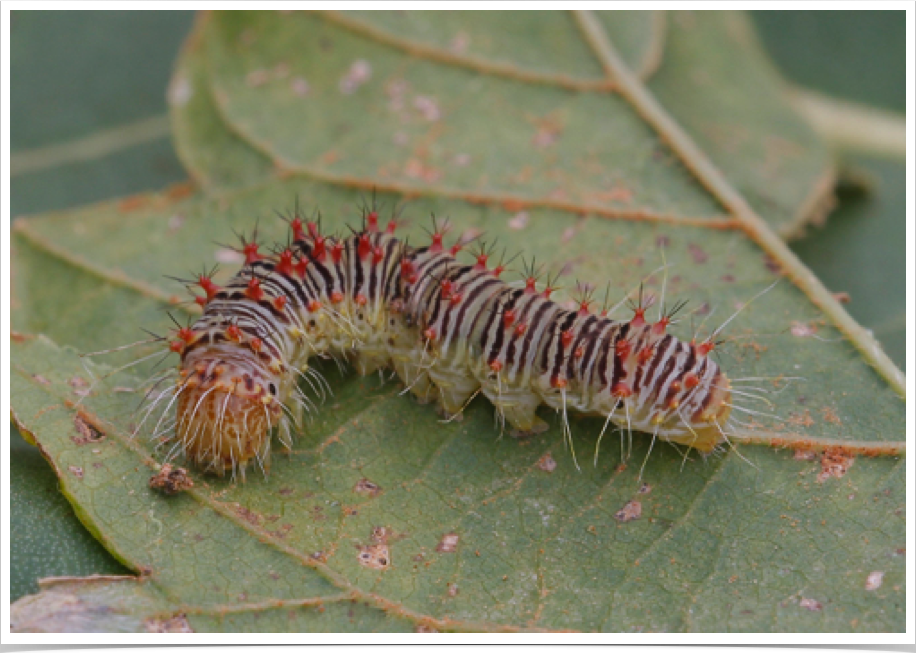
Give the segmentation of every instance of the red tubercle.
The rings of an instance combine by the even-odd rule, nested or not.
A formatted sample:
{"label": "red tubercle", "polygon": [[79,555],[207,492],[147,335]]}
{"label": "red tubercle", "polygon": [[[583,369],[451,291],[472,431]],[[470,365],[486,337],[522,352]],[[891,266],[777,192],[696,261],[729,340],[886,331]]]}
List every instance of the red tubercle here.
{"label": "red tubercle", "polygon": [[626,358],[631,353],[632,347],[631,343],[627,340],[619,340],[615,345],[615,351],[616,355],[620,358]]}
{"label": "red tubercle", "polygon": [[443,251],[442,241],[443,237],[442,233],[437,232],[432,235],[432,243],[429,248],[429,252],[438,253]]}
{"label": "red tubercle", "polygon": [[482,271],[486,271],[489,269],[487,265],[488,255],[484,253],[482,253],[476,256],[476,263],[473,268],[475,270]]}
{"label": "red tubercle", "polygon": [[326,252],[325,238],[321,236],[317,236],[314,240],[314,244],[311,256],[314,260],[323,262],[325,258]]}
{"label": "red tubercle", "polygon": [[254,337],[249,341],[249,345],[254,352],[261,352],[263,344],[261,338]]}
{"label": "red tubercle", "polygon": [[288,248],[279,255],[279,260],[274,269],[279,273],[286,276],[292,276],[294,271],[293,266],[293,254]]}
{"label": "red tubercle", "polygon": [[395,220],[391,220],[388,224],[386,230],[386,231],[389,235],[393,235],[394,234],[397,227],[397,223]]}
{"label": "red tubercle", "polygon": [[564,349],[568,347],[572,343],[574,335],[572,330],[566,330],[561,333],[561,344]]}
{"label": "red tubercle", "polygon": [[322,238],[320,234],[318,224],[313,221],[307,224],[307,228],[310,236],[316,240]]}
{"label": "red tubercle", "polygon": [[667,326],[670,324],[670,320],[666,317],[662,317],[661,319],[652,326],[651,332],[655,335],[663,335],[666,331]]}
{"label": "red tubercle", "polygon": [[641,307],[634,309],[634,315],[630,322],[630,327],[640,327],[645,326],[646,322],[644,318],[645,308]]}
{"label": "red tubercle", "polygon": [[411,261],[407,259],[402,259],[401,264],[401,276],[406,282],[411,284],[416,282],[417,278],[416,271]]}
{"label": "red tubercle", "polygon": [[551,287],[547,286],[549,287],[546,287],[542,293],[541,293],[544,299],[549,299],[551,294],[555,289]]}
{"label": "red tubercle", "polygon": [[307,305],[307,309],[310,313],[314,313],[318,311],[322,308],[322,303],[317,300],[312,299]]}
{"label": "red tubercle", "polygon": [[331,250],[331,254],[334,264],[338,264],[340,263],[344,247],[343,243],[337,242],[332,245]]}
{"label": "red tubercle", "polygon": [[255,301],[261,301],[264,297],[264,293],[261,287],[259,279],[253,278],[249,280],[245,293],[247,297]]}
{"label": "red tubercle", "polygon": [[437,338],[436,330],[431,327],[423,330],[423,335],[426,340],[433,341]]}
{"label": "red tubercle", "polygon": [[242,333],[239,327],[235,324],[227,326],[225,334],[228,339],[237,342],[241,342],[242,338]]}
{"label": "red tubercle", "polygon": [[578,313],[578,317],[587,317],[590,313],[589,307],[591,302],[584,301],[580,303]]}
{"label": "red tubercle", "polygon": [[442,299],[447,300],[451,297],[453,290],[453,282],[448,279],[444,279],[440,284],[440,291]]}
{"label": "red tubercle", "polygon": [[384,251],[380,246],[376,246],[372,251],[373,258],[371,262],[375,265],[381,263],[384,257]]}
{"label": "red tubercle", "polygon": [[181,341],[186,343],[190,343],[195,337],[195,333],[192,328],[188,327],[180,327],[176,333],[176,337]]}
{"label": "red tubercle", "polygon": [[503,363],[497,359],[490,362],[489,366],[491,370],[497,373],[501,371],[503,367]]}
{"label": "red tubercle", "polygon": [[706,341],[698,345],[691,343],[696,351],[697,356],[701,357],[705,357],[710,352],[715,349],[715,344],[711,341]]}
{"label": "red tubercle", "polygon": [[368,303],[368,299],[362,294],[360,293],[356,295],[354,299],[355,303],[359,306],[364,306]]}
{"label": "red tubercle", "polygon": [[639,364],[644,364],[651,360],[655,350],[651,347],[645,347],[640,350],[637,355],[637,359]]}
{"label": "red tubercle", "polygon": [[333,291],[330,296],[330,300],[332,304],[339,304],[344,300],[344,296],[341,292],[337,291]]}
{"label": "red tubercle", "polygon": [[515,326],[514,334],[517,336],[522,336],[527,330],[527,325],[524,323],[520,323]]}
{"label": "red tubercle", "polygon": [[369,235],[365,233],[359,236],[359,241],[357,251],[358,255],[361,260],[369,256],[372,251],[372,247],[369,236]]}
{"label": "red tubercle", "polygon": [[492,270],[492,274],[497,278],[504,272],[506,268],[502,265],[498,265]]}
{"label": "red tubercle", "polygon": [[208,302],[222,289],[217,285],[206,275],[200,275],[198,281],[199,285],[205,291]]}
{"label": "red tubercle", "polygon": [[449,299],[450,303],[454,306],[459,305],[462,300],[462,295],[459,293],[454,293]]}
{"label": "red tubercle", "polygon": [[567,378],[560,376],[555,376],[551,378],[551,387],[558,389],[563,389],[567,387]]}
{"label": "red tubercle", "polygon": [[250,265],[257,261],[264,259],[264,256],[258,253],[259,245],[255,242],[251,242],[244,245],[243,250],[246,259],[245,261],[246,265]]}
{"label": "red tubercle", "polygon": [[537,281],[535,277],[528,277],[526,280],[526,284],[524,292],[527,294],[536,294],[537,292],[536,285]]}
{"label": "red tubercle", "polygon": [[293,240],[296,241],[304,240],[305,236],[302,220],[297,216],[292,220],[290,222],[290,227],[293,233]]}
{"label": "red tubercle", "polygon": [[304,279],[307,272],[307,268],[309,261],[307,257],[303,256],[295,263],[294,268],[294,272],[299,278]]}
{"label": "red tubercle", "polygon": [[580,346],[575,349],[573,356],[577,359],[581,359],[584,356],[585,350],[583,346]]}
{"label": "red tubercle", "polygon": [[205,307],[208,302],[207,298],[203,296],[194,296],[194,302],[200,306]]}
{"label": "red tubercle", "polygon": [[180,353],[184,350],[185,344],[182,340],[176,340],[169,343],[169,350],[175,353]]}
{"label": "red tubercle", "polygon": [[378,232],[378,213],[375,211],[371,211],[366,215],[367,230],[372,233]]}
{"label": "red tubercle", "polygon": [[449,251],[452,256],[456,256],[460,252],[463,247],[463,245],[459,242],[456,243],[456,244],[451,247]]}
{"label": "red tubercle", "polygon": [[284,310],[288,300],[285,296],[277,296],[273,301],[274,306],[279,312]]}
{"label": "red tubercle", "polygon": [[612,389],[612,394],[617,397],[621,398],[625,398],[629,397],[633,395],[633,391],[626,383],[622,382],[618,382]]}
{"label": "red tubercle", "polygon": [[504,328],[508,329],[514,324],[516,317],[515,311],[510,309],[504,312],[502,317],[503,321]]}

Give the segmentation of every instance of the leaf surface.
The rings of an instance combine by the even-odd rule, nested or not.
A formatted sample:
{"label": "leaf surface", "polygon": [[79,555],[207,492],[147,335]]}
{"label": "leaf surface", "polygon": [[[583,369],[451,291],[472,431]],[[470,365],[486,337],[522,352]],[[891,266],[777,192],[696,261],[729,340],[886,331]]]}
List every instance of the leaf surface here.
{"label": "leaf surface", "polygon": [[[398,386],[322,368],[336,392],[298,440],[292,457],[276,459],[269,479],[255,478],[243,485],[195,475],[195,490],[177,497],[156,496],[146,486],[159,458],[146,441],[128,438],[139,397],[122,389],[135,386],[143,368],[117,374],[82,396],[72,382],[139,357],[136,351],[112,354],[99,367],[60,345],[86,352],[138,340],[138,327],[167,329],[161,310],[181,288],[161,275],[183,275],[219,260],[233,229],[249,231],[258,215],[265,240],[284,240],[283,223],[265,218],[297,196],[320,208],[332,229],[351,223],[364,186],[384,180],[378,166],[395,160],[392,184],[378,183],[385,205],[408,200],[414,241],[428,212],[452,216],[455,235],[480,230],[582,280],[611,280],[611,298],[621,298],[665,260],[674,264],[665,288],[672,298],[687,298],[716,324],[776,279],[780,262],[726,218],[717,202],[669,152],[635,162],[632,154],[658,152],[659,139],[623,99],[609,94],[557,99],[570,90],[485,78],[479,92],[513,107],[564,107],[575,130],[589,117],[611,136],[622,133],[629,141],[619,148],[598,148],[596,172],[577,176],[566,199],[551,198],[547,172],[590,142],[585,132],[546,146],[568,148],[554,158],[533,152],[531,128],[482,105],[488,134],[467,137],[472,158],[508,138],[482,188],[468,171],[429,183],[407,176],[407,159],[381,146],[386,108],[339,140],[324,132],[347,118],[340,101],[340,73],[379,44],[352,31],[334,33],[337,55],[304,61],[344,62],[331,72],[310,72],[309,88],[338,98],[313,115],[292,110],[293,61],[286,82],[248,85],[240,76],[281,64],[274,55],[295,39],[281,31],[265,48],[237,57],[238,40],[205,41],[214,94],[196,94],[204,80],[195,76],[187,103],[173,107],[182,158],[217,193],[185,199],[152,195],[19,223],[14,233],[16,329],[49,336],[14,343],[14,410],[18,424],[38,441],[84,521],[129,568],[144,572],[143,595],[171,617],[184,614],[194,630],[344,629],[353,618],[357,629],[539,629],[691,631],[901,630],[903,626],[904,465],[899,459],[858,457],[842,478],[823,477],[819,456],[799,461],[791,451],[742,446],[703,461],[656,444],[638,482],[651,439],[638,435],[624,467],[617,431],[605,437],[596,467],[590,464],[602,420],[575,420],[573,430],[581,472],[554,429],[527,443],[498,437],[488,403],[476,401],[460,424],[441,425],[432,411],[400,395]],[[773,412],[785,421],[762,419],[761,437],[881,447],[902,439],[904,421],[902,401],[803,292],[785,279],[733,321],[723,363],[732,378],[794,376],[804,380],[774,384]],[[481,77],[462,69],[421,60],[409,62],[421,79],[458,103],[448,125],[470,100],[454,93],[453,76]],[[390,530],[391,567],[382,571],[361,566],[358,555],[378,525]],[[80,409],[107,433],[99,454],[72,440]],[[629,203],[588,197],[603,180],[599,167],[632,193]],[[244,44],[266,19],[213,18]],[[372,79],[353,93],[368,91],[401,54],[372,53]],[[191,41],[178,74],[201,75],[201,49]],[[340,161],[288,163],[311,147],[319,154],[339,147]],[[538,171],[514,184],[504,173],[527,159]],[[225,130],[199,131],[215,108],[228,117]],[[632,501],[640,502],[640,518],[625,522],[614,516]],[[274,161],[305,175],[272,182]],[[362,478],[383,488],[376,497],[355,491]],[[132,627],[144,627],[151,610],[140,602]],[[871,573],[884,572],[880,588],[865,589]],[[288,152],[281,157],[263,146],[271,138]],[[659,293],[663,278],[658,273],[647,280],[649,289]],[[780,185],[784,208],[799,203]],[[441,550],[449,535],[458,536],[454,552]],[[256,90],[265,111],[251,115]],[[292,115],[311,132],[294,134]],[[339,24],[308,16],[322,30]],[[243,126],[267,130],[262,142]],[[227,190],[247,180],[256,183],[245,190]],[[690,338],[690,325],[682,323],[677,335]],[[356,600],[352,615],[339,606]]]}

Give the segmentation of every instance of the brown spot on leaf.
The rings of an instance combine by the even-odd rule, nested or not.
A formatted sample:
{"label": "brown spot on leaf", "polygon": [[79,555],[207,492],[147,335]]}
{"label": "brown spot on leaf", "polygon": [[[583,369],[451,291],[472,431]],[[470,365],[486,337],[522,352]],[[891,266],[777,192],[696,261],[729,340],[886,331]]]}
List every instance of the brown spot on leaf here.
{"label": "brown spot on leaf", "polygon": [[838,448],[830,448],[823,453],[821,459],[821,466],[822,470],[816,479],[822,483],[830,478],[842,478],[847,472],[849,468],[854,462],[854,456],[844,452]]}
{"label": "brown spot on leaf", "polygon": [[31,376],[35,381],[43,385],[50,385],[51,383],[48,379],[43,376],[39,374],[35,374]]}
{"label": "brown spot on leaf", "polygon": [[366,546],[360,546],[357,558],[360,565],[373,569],[385,570],[390,567],[391,562],[390,551],[387,544],[374,544]]}
{"label": "brown spot on leaf", "polygon": [[647,483],[643,483],[638,490],[638,494],[647,494],[651,492],[652,486]]}
{"label": "brown spot on leaf", "polygon": [[86,380],[78,376],[74,376],[68,380],[68,384],[73,388],[75,394],[83,397],[88,396],[90,385]]}
{"label": "brown spot on leaf", "polygon": [[78,466],[71,465],[67,468],[72,474],[78,478],[83,478],[83,469]]}
{"label": "brown spot on leaf", "polygon": [[376,484],[365,478],[361,478],[354,486],[353,491],[358,494],[363,494],[372,497],[378,496],[382,492],[382,488]]}
{"label": "brown spot on leaf", "polygon": [[850,303],[851,297],[849,293],[844,291],[841,291],[832,293],[834,298],[841,304],[846,304]]}
{"label": "brown spot on leaf", "polygon": [[702,247],[691,242],[688,246],[688,250],[694,263],[699,264],[705,264],[708,260],[709,256]]}
{"label": "brown spot on leaf", "polygon": [[693,312],[699,316],[705,316],[710,314],[711,308],[708,302],[704,302]]}
{"label": "brown spot on leaf", "polygon": [[186,468],[174,467],[171,464],[167,463],[162,465],[158,473],[152,476],[149,480],[149,487],[168,495],[172,495],[194,487],[193,480],[189,477]]}
{"label": "brown spot on leaf", "polygon": [[454,597],[458,595],[459,591],[457,584],[451,583],[447,583],[447,592],[450,597]]}
{"label": "brown spot on leaf", "polygon": [[375,526],[372,530],[370,536],[375,544],[387,544],[388,540],[391,536],[391,529],[386,526]]}
{"label": "brown spot on leaf", "polygon": [[811,337],[815,335],[818,329],[817,325],[804,323],[797,321],[793,321],[790,331],[794,337]]}
{"label": "brown spot on leaf", "polygon": [[79,446],[89,443],[95,443],[101,441],[105,438],[105,434],[99,430],[93,425],[89,423],[85,417],[81,414],[77,413],[74,417],[74,425],[77,435],[71,436],[71,440]]}
{"label": "brown spot on leaf", "polygon": [[806,461],[810,461],[815,460],[817,456],[815,452],[813,451],[801,449],[796,449],[793,456],[794,460]]}
{"label": "brown spot on leaf", "polygon": [[810,611],[817,612],[821,611],[823,606],[820,602],[814,599],[808,598],[801,598],[799,602],[799,606]]}
{"label": "brown spot on leaf", "polygon": [[782,268],[779,262],[774,258],[768,254],[764,256],[764,265],[767,270],[775,274],[782,274]]}
{"label": "brown spot on leaf", "polygon": [[614,518],[621,522],[626,523],[640,518],[642,513],[642,506],[640,501],[632,500],[625,504],[623,508],[614,514]]}
{"label": "brown spot on leaf", "polygon": [[824,420],[830,423],[837,425],[841,425],[842,421],[831,408],[827,407],[823,407],[821,410],[822,414]]}
{"label": "brown spot on leaf", "polygon": [[439,631],[432,626],[426,623],[419,623],[415,628],[415,633],[438,633]]}
{"label": "brown spot on leaf", "polygon": [[552,473],[556,469],[557,465],[556,461],[552,457],[552,455],[548,452],[543,455],[539,460],[537,464],[538,469],[548,473]]}
{"label": "brown spot on leaf", "polygon": [[457,550],[457,546],[460,539],[459,535],[452,532],[443,535],[440,540],[435,550],[440,553],[453,553]]}
{"label": "brown spot on leaf", "polygon": [[805,427],[809,427],[815,423],[814,419],[810,416],[810,412],[807,408],[802,414],[791,413],[788,422],[795,425]]}
{"label": "brown spot on leaf", "polygon": [[234,507],[236,513],[252,525],[260,525],[261,520],[261,516],[258,514],[249,510],[243,506],[236,503]]}
{"label": "brown spot on leaf", "polygon": [[144,622],[144,626],[147,632],[154,633],[190,633],[194,632],[184,614],[177,614],[169,618],[154,618],[148,619]]}

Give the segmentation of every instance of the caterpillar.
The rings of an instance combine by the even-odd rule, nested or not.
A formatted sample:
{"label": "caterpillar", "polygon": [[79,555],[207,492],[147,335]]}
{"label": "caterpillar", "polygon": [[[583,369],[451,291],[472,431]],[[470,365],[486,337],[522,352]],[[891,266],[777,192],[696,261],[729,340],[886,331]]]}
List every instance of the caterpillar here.
{"label": "caterpillar", "polygon": [[466,243],[444,244],[446,226],[434,221],[428,244],[415,247],[395,236],[396,218],[380,229],[378,210],[365,206],[361,228],[342,238],[321,233],[320,220],[304,221],[297,212],[287,219],[290,233],[287,243],[267,252],[253,239],[242,238],[243,267],[223,286],[216,285],[211,271],[184,282],[204,291],[194,299],[204,312],[191,326],[177,326],[168,348],[180,356],[177,383],[153,402],[168,398],[166,412],[175,403],[175,446],[194,464],[208,473],[242,472],[254,460],[265,470],[269,469],[272,432],[287,449],[291,446],[292,429],[311,402],[299,382],[321,393],[325,382],[308,364],[315,357],[345,358],[363,375],[389,367],[421,402],[434,401],[444,419],[459,419],[465,406],[480,392],[492,403],[502,424],[518,436],[539,433],[549,427],[535,412],[542,403],[564,414],[564,436],[569,438],[568,411],[605,418],[599,441],[610,423],[709,453],[725,440],[732,390],[728,376],[710,356],[718,330],[703,342],[684,342],[667,332],[679,303],[650,323],[641,292],[630,319],[619,322],[592,308],[591,294],[583,290],[573,309],[554,302],[550,277],[544,285],[533,259],[519,283],[503,281],[506,264],[492,265],[493,251],[482,245],[469,262],[458,258]]}

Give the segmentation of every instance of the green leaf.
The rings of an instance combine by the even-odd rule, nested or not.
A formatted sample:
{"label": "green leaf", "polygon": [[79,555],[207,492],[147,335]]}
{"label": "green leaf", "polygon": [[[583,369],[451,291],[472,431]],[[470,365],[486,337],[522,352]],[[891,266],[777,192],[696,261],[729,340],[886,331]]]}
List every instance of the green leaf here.
{"label": "green leaf", "polygon": [[[488,404],[475,401],[462,424],[440,425],[432,411],[400,395],[397,387],[324,369],[336,392],[287,458],[276,459],[269,479],[253,478],[244,487],[195,475],[194,491],[166,499],[150,492],[145,483],[156,467],[145,440],[127,438],[138,397],[114,389],[134,386],[133,371],[117,374],[85,394],[73,377],[103,376],[105,369],[41,338],[14,344],[14,408],[17,420],[40,443],[84,521],[130,568],[146,572],[141,601],[104,600],[124,606],[134,628],[147,628],[150,612],[167,621],[182,615],[194,630],[365,629],[369,628],[660,630],[903,630],[904,463],[891,458],[858,458],[843,478],[823,478],[818,460],[796,460],[790,452],[745,446],[717,458],[685,461],[670,447],[655,446],[642,474],[651,491],[640,495],[637,480],[650,438],[635,437],[633,456],[623,470],[615,433],[605,439],[597,466],[576,470],[555,429],[526,444],[497,436]],[[168,328],[160,309],[179,288],[162,278],[212,263],[231,230],[250,230],[253,217],[289,206],[297,194],[322,209],[332,226],[343,226],[375,173],[353,178],[323,160],[314,170],[295,168],[318,178],[260,183],[243,192],[224,192],[247,177],[232,177],[235,164],[206,170],[216,199],[151,196],[23,222],[14,230],[16,329],[47,334],[58,342],[88,352],[139,339],[137,327]],[[661,264],[660,244],[673,267],[667,292],[716,307],[719,322],[773,279],[773,245],[735,229],[710,194],[670,154],[618,169],[623,187],[637,190],[638,211],[551,200],[537,179],[506,194],[481,197],[469,186],[395,180],[390,188],[424,194],[407,207],[416,224],[430,211],[451,215],[458,233],[479,228],[586,280],[612,279],[612,296],[619,297]],[[804,376],[775,397],[775,412],[795,423],[783,428],[813,443],[843,441],[859,450],[903,439],[903,405],[895,393],[859,356],[834,322],[811,303],[812,294],[785,281],[742,313],[729,331],[738,338],[723,362],[732,376]],[[203,132],[196,125],[213,107],[198,106],[196,118],[173,106],[185,164],[190,153],[212,167],[224,152],[253,160],[252,182],[269,175],[242,129],[230,148],[225,131]],[[571,103],[599,124],[633,125],[620,155],[655,147],[656,137],[622,99],[604,94]],[[359,566],[357,547],[369,545],[375,525],[391,529],[391,568],[382,572]],[[101,453],[74,443],[76,404],[107,433]],[[589,462],[602,422],[591,418],[572,425],[579,461]],[[386,152],[369,132],[365,153],[344,140],[340,164]],[[642,518],[622,523],[613,517],[631,499],[642,502]],[[353,491],[363,477],[382,486],[375,498]],[[261,222],[265,238],[284,238],[281,222]],[[459,536],[455,553],[435,551],[445,534]],[[140,355],[123,351],[100,359],[113,367]],[[518,125],[505,124],[506,136],[518,148],[532,147],[517,135]],[[795,323],[816,327],[819,339],[792,335]],[[387,206],[406,198],[378,183]],[[864,589],[871,573],[884,572],[879,589]],[[280,96],[262,104],[283,119]],[[95,604],[82,584],[63,588]],[[500,152],[495,163],[516,161],[518,153]],[[480,92],[490,98],[497,82],[486,80]],[[549,454],[557,465],[552,473],[541,461]],[[779,436],[770,421],[761,438]],[[502,93],[507,106],[518,106],[513,93]],[[338,94],[339,74],[325,86]],[[181,137],[181,116],[191,117]],[[487,192],[504,193],[497,182]]]}
{"label": "green leaf", "polygon": [[[440,425],[433,411],[402,396],[396,386],[323,369],[336,394],[299,439],[293,456],[275,460],[270,477],[241,484],[198,477],[192,494],[164,500],[145,487],[155,465],[145,442],[125,436],[136,417],[137,396],[112,390],[136,384],[122,373],[95,388],[80,406],[103,422],[108,444],[99,458],[73,443],[72,375],[89,378],[75,357],[40,339],[16,346],[16,420],[38,439],[60,472],[65,489],[109,548],[134,569],[150,569],[150,582],[172,599],[176,612],[213,603],[309,599],[307,571],[333,585],[316,593],[347,592],[385,611],[442,629],[539,628],[686,630],[747,630],[892,630],[902,624],[902,560],[893,556],[904,544],[903,464],[891,458],[858,459],[844,478],[820,480],[817,460],[794,460],[791,452],[754,447],[685,462],[673,448],[656,446],[642,473],[652,492],[639,496],[637,480],[650,438],[636,437],[633,456],[624,470],[616,436],[607,438],[597,465],[576,469],[555,428],[527,444],[497,436],[488,404],[475,401],[462,424]],[[36,304],[56,306],[57,321],[34,314],[43,332],[85,351],[132,341],[138,325],[164,327],[162,317],[152,318],[170,295],[161,267],[176,272],[216,260],[215,231],[230,233],[250,225],[251,215],[299,194],[322,206],[332,228],[343,224],[361,193],[300,179],[235,194],[230,201],[148,199],[148,208],[125,214],[114,205],[18,223],[16,233],[17,268],[45,270],[43,289],[25,292]],[[795,322],[821,319],[800,292],[785,282],[746,310],[734,333],[750,339],[737,341],[725,363],[733,376],[804,375],[775,397],[778,411],[809,439],[872,441],[877,446],[903,429],[903,404],[829,327],[821,327],[822,340],[795,337],[786,330]],[[557,267],[571,260],[582,278],[612,278],[615,297],[657,266],[659,237],[667,239],[666,255],[679,274],[669,280],[669,292],[726,308],[745,300],[773,278],[759,249],[734,233],[689,226],[586,218],[546,210],[530,212],[525,249]],[[414,201],[411,211],[452,214],[459,232],[485,226],[492,235],[510,237],[511,212],[430,197]],[[367,546],[374,526],[384,526],[399,536],[391,545],[392,569],[381,572],[359,566],[357,546]],[[590,461],[602,420],[574,421],[573,431],[581,462]],[[640,500],[643,518],[622,524],[613,517],[630,500]],[[440,538],[454,531],[461,540],[456,555],[436,552]],[[353,490],[362,477],[382,486],[383,494],[371,499]],[[886,572],[882,593],[866,592],[863,584],[871,571]],[[265,238],[280,238],[285,227],[279,220],[260,223]],[[295,583],[277,588],[263,578],[268,569]],[[803,597],[829,607],[815,613],[798,606]],[[553,474],[540,469],[547,454],[557,463]],[[212,561],[244,565],[228,574]],[[84,471],[78,480],[66,471],[72,465]],[[67,286],[46,282],[49,278],[68,278]],[[143,516],[151,510],[165,530]],[[709,258],[695,263],[698,248]],[[107,248],[95,247],[103,233]]]}

